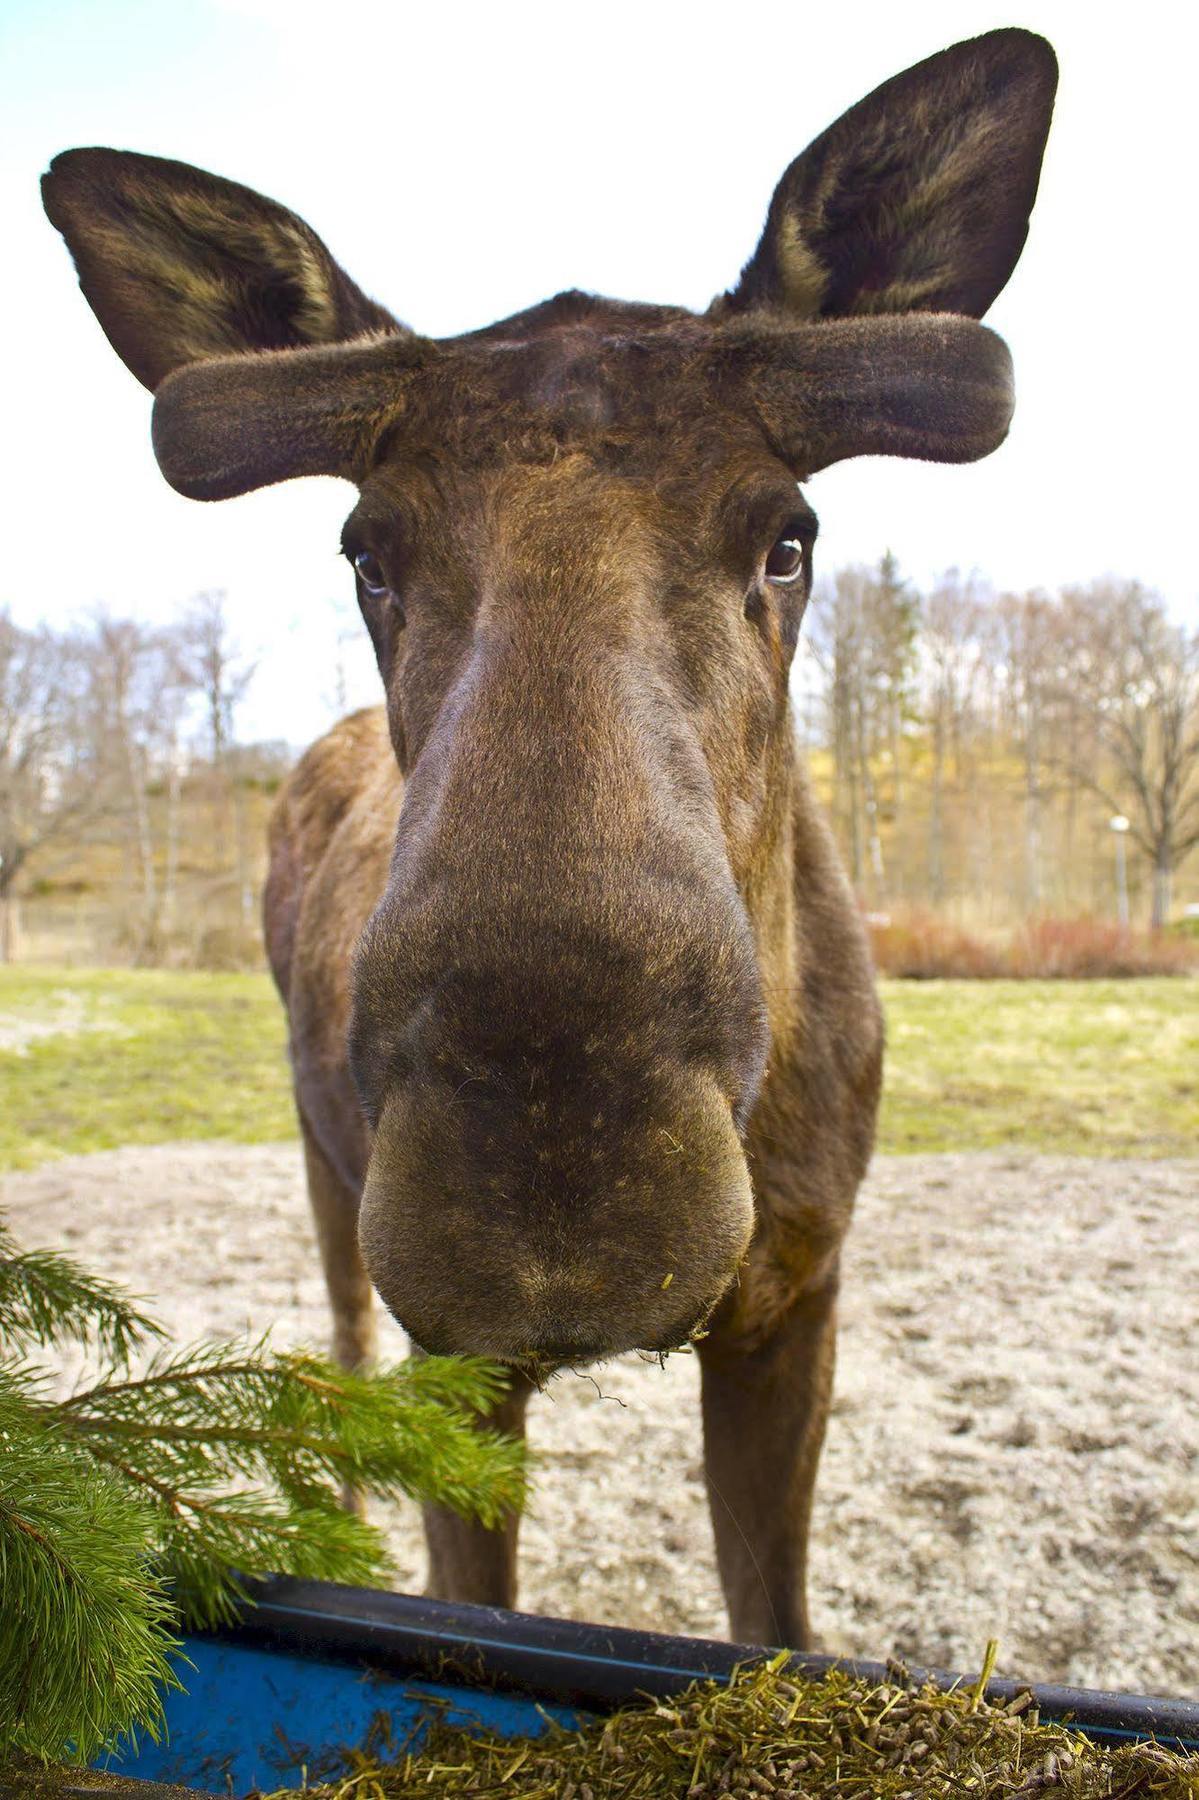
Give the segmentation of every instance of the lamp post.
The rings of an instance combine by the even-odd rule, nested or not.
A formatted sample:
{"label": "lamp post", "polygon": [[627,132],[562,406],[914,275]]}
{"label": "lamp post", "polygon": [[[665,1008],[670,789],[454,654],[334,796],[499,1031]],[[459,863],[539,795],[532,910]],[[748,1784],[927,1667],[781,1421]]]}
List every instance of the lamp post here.
{"label": "lamp post", "polygon": [[1126,864],[1125,837],[1130,828],[1130,821],[1125,815],[1115,815],[1109,821],[1111,829],[1115,836],[1116,862],[1117,910],[1118,922],[1122,928],[1127,928],[1129,923],[1129,909]]}

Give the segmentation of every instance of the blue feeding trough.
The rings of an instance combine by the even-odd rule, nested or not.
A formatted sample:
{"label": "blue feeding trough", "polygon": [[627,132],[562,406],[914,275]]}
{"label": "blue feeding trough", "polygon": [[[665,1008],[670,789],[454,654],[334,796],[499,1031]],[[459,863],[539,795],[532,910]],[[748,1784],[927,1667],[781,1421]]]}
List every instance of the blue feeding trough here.
{"label": "blue feeding trough", "polygon": [[[177,1792],[240,1797],[253,1789],[299,1789],[344,1767],[344,1755],[382,1727],[393,1746],[409,1741],[434,1714],[476,1730],[513,1736],[539,1734],[552,1718],[570,1724],[646,1695],[669,1696],[698,1678],[727,1680],[737,1664],[766,1655],[763,1649],[549,1618],[280,1577],[254,1588],[256,1603],[231,1629],[186,1640],[185,1693],[172,1694],[165,1704],[169,1739],[106,1760],[107,1770],[128,1780],[129,1800],[165,1800]],[[1167,1747],[1199,1749],[1199,1703],[1034,1684],[1033,1695],[1043,1717],[1076,1725],[1095,1739],[1153,1738]],[[806,1673],[824,1673],[837,1658],[797,1654],[794,1665]],[[843,1661],[840,1666],[876,1680],[887,1677],[883,1664]],[[987,1686],[988,1697],[1010,1700],[1021,1684],[995,1679]],[[912,1670],[946,1686],[971,1678],[945,1672]]]}
{"label": "blue feeding trough", "polygon": [[193,1635],[183,1647],[192,1667],[181,1671],[187,1692],[170,1696],[166,1709],[169,1736],[160,1744],[140,1743],[136,1755],[106,1759],[109,1770],[206,1794],[241,1796],[255,1789],[295,1788],[345,1770],[345,1751],[362,1745],[385,1716],[389,1743],[401,1744],[418,1736],[423,1723],[434,1714],[466,1729],[508,1736],[540,1734],[550,1716],[572,1724],[578,1715],[573,1709],[545,1706],[530,1696],[455,1683],[402,1678],[301,1653]]}

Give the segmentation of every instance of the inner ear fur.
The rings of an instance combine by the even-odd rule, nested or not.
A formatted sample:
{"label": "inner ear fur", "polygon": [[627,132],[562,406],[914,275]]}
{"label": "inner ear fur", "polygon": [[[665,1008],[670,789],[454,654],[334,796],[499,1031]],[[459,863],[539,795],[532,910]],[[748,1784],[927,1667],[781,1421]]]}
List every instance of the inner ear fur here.
{"label": "inner ear fur", "polygon": [[185,164],[131,152],[97,148],[69,150],[55,158],[41,185],[46,213],[68,242],[83,292],[114,348],[133,373],[151,390],[182,365],[233,353],[329,344],[374,332],[403,330],[387,311],[365,296],[343,271],[314,232],[295,214],[252,190]]}
{"label": "inner ear fur", "polygon": [[954,312],[980,318],[1007,282],[1022,251],[1038,184],[1058,76],[1055,55],[1045,39],[1021,29],[1003,29],[958,44],[893,77],[843,115],[788,167],[774,194],[762,238],[735,289],[716,303],[717,314],[764,308],[798,319],[914,311]]}

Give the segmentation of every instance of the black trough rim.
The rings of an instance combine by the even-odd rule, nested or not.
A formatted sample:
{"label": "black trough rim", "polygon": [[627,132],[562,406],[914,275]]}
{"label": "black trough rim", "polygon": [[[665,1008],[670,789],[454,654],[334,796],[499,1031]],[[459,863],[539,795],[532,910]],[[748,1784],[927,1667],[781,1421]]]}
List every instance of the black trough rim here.
{"label": "black trough rim", "polygon": [[[268,1646],[290,1653],[361,1664],[410,1678],[484,1684],[600,1711],[628,1702],[637,1692],[667,1698],[697,1679],[727,1680],[736,1666],[772,1654],[769,1649],[525,1614],[512,1611],[284,1577],[246,1586],[255,1602],[237,1623],[212,1635],[226,1641]],[[1199,1751],[1199,1702],[991,1678],[984,1692],[992,1701],[1008,1701],[1027,1688],[1043,1718],[1074,1724],[1091,1736],[1104,1739],[1153,1738],[1163,1745]],[[836,1666],[875,1682],[894,1678],[894,1668],[879,1662],[795,1652],[791,1664],[805,1673],[821,1674]],[[913,1666],[908,1673],[913,1682],[931,1679],[939,1688],[974,1684],[978,1676]]]}

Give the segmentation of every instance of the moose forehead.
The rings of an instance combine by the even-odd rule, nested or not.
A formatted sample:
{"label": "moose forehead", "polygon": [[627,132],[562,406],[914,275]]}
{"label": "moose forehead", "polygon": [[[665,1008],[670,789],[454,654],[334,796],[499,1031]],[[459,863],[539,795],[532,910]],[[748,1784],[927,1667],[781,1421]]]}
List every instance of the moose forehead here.
{"label": "moose forehead", "polygon": [[598,463],[624,470],[651,473],[677,458],[671,450],[695,457],[702,439],[724,450],[754,435],[746,407],[720,405],[720,372],[711,355],[716,336],[711,326],[678,309],[635,305],[569,292],[480,331],[438,343],[435,353],[406,381],[394,418],[385,425],[375,445],[375,459],[385,460],[397,446],[409,455],[417,445],[465,467],[553,460],[565,449],[583,449]]}

